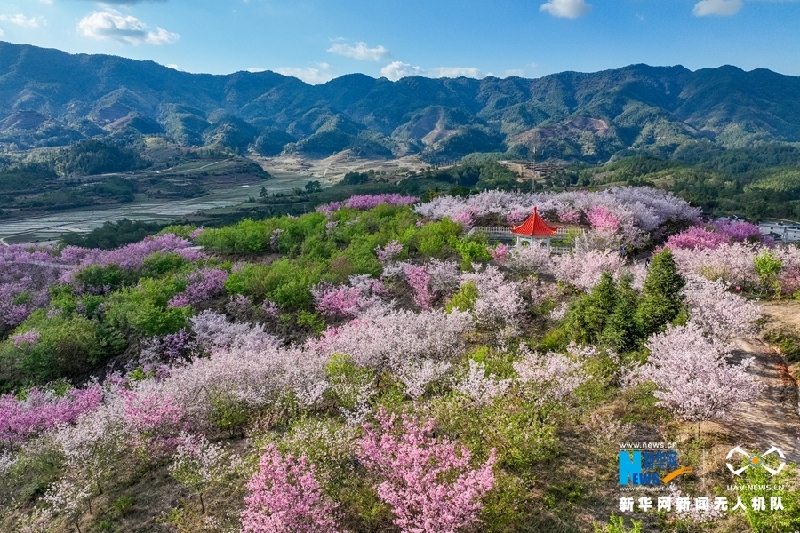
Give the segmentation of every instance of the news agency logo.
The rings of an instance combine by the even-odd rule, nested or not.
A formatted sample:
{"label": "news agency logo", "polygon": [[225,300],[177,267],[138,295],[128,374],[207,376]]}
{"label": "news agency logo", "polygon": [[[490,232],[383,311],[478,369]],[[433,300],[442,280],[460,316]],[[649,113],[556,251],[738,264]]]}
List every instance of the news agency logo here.
{"label": "news agency logo", "polygon": [[[761,454],[757,453],[748,453],[738,445],[730,450],[726,457],[729,462],[726,463],[727,468],[736,476],[741,476],[742,473],[749,468],[763,468],[772,475],[778,474],[786,465],[784,460],[785,456],[782,450],[772,445],[767,451]],[[776,469],[768,466],[765,458],[775,453],[781,459]],[[746,459],[746,464],[738,469],[734,467],[730,461],[734,455],[738,455]]]}
{"label": "news agency logo", "polygon": [[677,450],[636,450],[619,450],[619,482],[620,486],[632,485],[637,486],[654,486],[666,484],[683,474],[692,473],[692,468],[687,466],[679,467]]}

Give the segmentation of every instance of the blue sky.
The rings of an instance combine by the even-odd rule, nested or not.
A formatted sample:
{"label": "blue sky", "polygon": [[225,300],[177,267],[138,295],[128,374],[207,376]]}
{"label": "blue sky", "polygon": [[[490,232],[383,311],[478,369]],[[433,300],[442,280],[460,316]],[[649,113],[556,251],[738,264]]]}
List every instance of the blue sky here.
{"label": "blue sky", "polygon": [[316,83],[353,72],[396,79],[404,75],[451,76],[539,76],[567,70],[590,72],[637,63],[656,65],[682,65],[694,69],[731,64],[747,70],[763,67],[788,75],[800,75],[800,1],[784,0],[236,0],[109,0],[106,4],[85,0],[0,0],[0,39],[15,43],[27,43],[73,52],[114,54],[135,59],[148,59],[186,71],[222,74],[249,69],[269,69]]}

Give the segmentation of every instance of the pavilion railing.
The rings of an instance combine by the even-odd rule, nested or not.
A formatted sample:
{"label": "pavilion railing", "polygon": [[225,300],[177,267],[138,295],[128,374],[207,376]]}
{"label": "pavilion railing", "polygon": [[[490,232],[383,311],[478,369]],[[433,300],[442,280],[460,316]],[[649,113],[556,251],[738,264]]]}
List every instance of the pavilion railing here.
{"label": "pavilion railing", "polygon": [[[491,235],[504,235],[513,236],[509,227],[472,227],[466,235],[472,235],[476,233],[481,232]],[[556,235],[566,236],[571,232],[577,231],[583,234],[584,230],[582,228],[566,227],[558,227],[556,230]]]}

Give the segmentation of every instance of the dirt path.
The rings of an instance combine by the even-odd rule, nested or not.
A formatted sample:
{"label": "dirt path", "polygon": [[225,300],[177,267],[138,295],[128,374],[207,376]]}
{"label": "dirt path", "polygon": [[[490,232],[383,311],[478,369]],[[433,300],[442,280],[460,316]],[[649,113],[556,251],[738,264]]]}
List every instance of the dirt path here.
{"label": "dirt path", "polygon": [[748,371],[757,376],[766,386],[757,399],[737,409],[734,413],[732,421],[723,424],[735,441],[744,448],[765,451],[773,445],[784,451],[787,461],[800,463],[800,442],[797,435],[800,430],[800,416],[797,411],[798,393],[796,381],[789,371],[784,358],[771,347],[758,339],[736,339],[734,356],[737,360],[754,356],[755,360]]}

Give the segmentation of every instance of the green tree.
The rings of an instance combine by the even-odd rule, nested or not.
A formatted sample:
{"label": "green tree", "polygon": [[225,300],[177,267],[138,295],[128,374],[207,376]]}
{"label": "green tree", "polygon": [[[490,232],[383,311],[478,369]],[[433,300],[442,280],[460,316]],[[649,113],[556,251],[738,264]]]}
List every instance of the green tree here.
{"label": "green tree", "polygon": [[755,270],[759,277],[760,283],[763,290],[767,291],[771,289],[775,292],[776,296],[780,296],[781,286],[778,278],[778,274],[782,266],[781,260],[773,253],[765,249],[755,257]]}
{"label": "green tree", "polygon": [[566,323],[566,329],[571,332],[572,339],[580,344],[596,344],[606,327],[607,322],[617,306],[618,294],[612,277],[608,272],[604,272],[599,282],[592,290],[590,294],[582,296],[570,310]]}
{"label": "green tree", "polygon": [[633,279],[631,275],[623,275],[620,280],[617,287],[617,298],[613,311],[606,321],[600,339],[601,343],[619,352],[626,352],[634,350],[641,339],[640,333],[636,318],[639,296],[637,292],[632,286]]}
{"label": "green tree", "polygon": [[305,192],[309,194],[314,193],[322,192],[322,188],[318,180],[308,181],[305,187]]}
{"label": "green tree", "polygon": [[643,337],[648,337],[653,333],[661,331],[676,319],[683,308],[683,302],[681,291],[685,284],[685,280],[678,272],[674,258],[670,250],[666,248],[653,256],[649,271],[645,280],[641,300],[636,313],[636,321]]}

